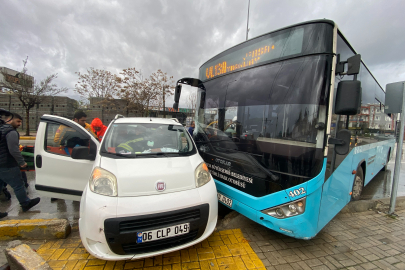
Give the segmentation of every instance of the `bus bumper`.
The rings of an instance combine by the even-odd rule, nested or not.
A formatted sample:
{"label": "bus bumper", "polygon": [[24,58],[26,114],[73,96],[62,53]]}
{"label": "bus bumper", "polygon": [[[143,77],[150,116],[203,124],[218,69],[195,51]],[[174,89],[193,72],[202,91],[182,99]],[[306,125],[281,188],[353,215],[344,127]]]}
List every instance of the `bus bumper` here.
{"label": "bus bumper", "polygon": [[[308,240],[314,237],[318,232],[317,227],[319,211],[319,203],[321,194],[319,190],[310,194],[306,198],[306,208],[303,214],[282,219],[275,218],[262,212],[262,210],[255,209],[243,203],[236,198],[230,195],[228,191],[231,187],[223,187],[222,183],[216,181],[217,183],[217,191],[232,200],[232,208],[224,204],[226,206],[236,211],[254,221],[270,229],[291,237]],[[318,204],[314,204],[317,200]]]}

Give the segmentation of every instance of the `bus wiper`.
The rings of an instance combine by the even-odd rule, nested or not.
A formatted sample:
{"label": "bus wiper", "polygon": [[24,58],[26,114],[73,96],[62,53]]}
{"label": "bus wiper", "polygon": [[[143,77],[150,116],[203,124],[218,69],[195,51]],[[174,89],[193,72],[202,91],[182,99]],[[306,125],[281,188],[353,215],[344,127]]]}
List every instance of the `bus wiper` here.
{"label": "bus wiper", "polygon": [[217,140],[209,140],[201,141],[197,141],[195,142],[202,143],[209,143],[220,142],[225,141],[234,143],[236,142],[232,141],[229,137],[229,139]]}

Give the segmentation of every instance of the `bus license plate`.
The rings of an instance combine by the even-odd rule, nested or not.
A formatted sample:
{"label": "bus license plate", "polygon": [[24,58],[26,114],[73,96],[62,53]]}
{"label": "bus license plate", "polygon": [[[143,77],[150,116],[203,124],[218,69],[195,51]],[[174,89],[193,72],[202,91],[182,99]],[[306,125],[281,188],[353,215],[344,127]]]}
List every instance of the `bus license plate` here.
{"label": "bus license plate", "polygon": [[177,225],[169,227],[143,232],[138,232],[137,235],[137,243],[142,243],[152,241],[159,240],[176,236],[189,233],[190,229],[190,225],[189,223],[185,223],[183,224]]}
{"label": "bus license plate", "polygon": [[232,203],[233,203],[232,199],[229,198],[223,195],[224,194],[217,193],[218,199],[220,201],[231,208],[232,207]]}

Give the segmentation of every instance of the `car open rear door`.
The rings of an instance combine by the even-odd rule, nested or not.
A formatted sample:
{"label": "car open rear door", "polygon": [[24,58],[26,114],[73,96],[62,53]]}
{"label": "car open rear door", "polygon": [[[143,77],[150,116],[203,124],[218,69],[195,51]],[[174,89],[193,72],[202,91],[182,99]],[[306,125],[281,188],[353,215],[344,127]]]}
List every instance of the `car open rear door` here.
{"label": "car open rear door", "polygon": [[[80,201],[81,196],[91,174],[99,143],[96,138],[81,126],[73,121],[61,117],[49,115],[43,115],[37,133],[34,156],[35,158],[36,183],[35,187],[41,196],[73,200]],[[81,146],[82,149],[86,145],[89,149],[89,155],[82,159],[72,159],[72,150]]]}

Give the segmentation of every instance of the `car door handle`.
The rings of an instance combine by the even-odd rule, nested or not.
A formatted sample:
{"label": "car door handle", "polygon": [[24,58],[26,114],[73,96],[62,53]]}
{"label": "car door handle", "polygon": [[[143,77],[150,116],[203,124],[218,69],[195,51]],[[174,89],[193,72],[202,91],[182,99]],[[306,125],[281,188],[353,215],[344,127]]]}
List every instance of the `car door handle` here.
{"label": "car door handle", "polygon": [[42,166],[42,157],[41,155],[37,155],[35,160],[35,164],[37,168],[41,168]]}

